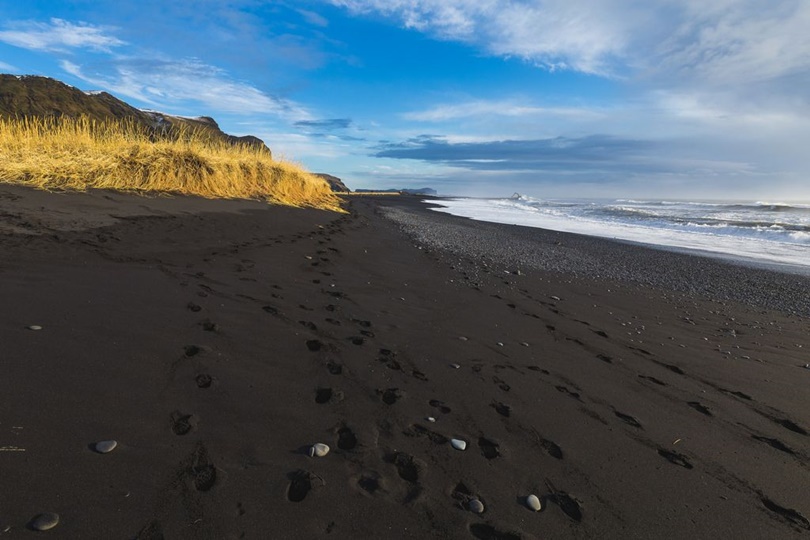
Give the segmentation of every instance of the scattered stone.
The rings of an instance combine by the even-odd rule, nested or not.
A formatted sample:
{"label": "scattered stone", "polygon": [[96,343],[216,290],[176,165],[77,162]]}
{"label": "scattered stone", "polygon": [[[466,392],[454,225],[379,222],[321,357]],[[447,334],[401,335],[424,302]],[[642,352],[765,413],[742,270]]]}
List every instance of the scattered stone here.
{"label": "scattered stone", "polygon": [[501,347],[505,347],[504,346],[503,342],[497,342],[497,345]]}
{"label": "scattered stone", "polygon": [[477,514],[480,514],[484,512],[484,505],[480,500],[476,499],[469,500],[468,506],[469,510]]}
{"label": "scattered stone", "polygon": [[520,345],[525,347],[529,347],[530,346],[529,343],[525,342],[520,342]]}
{"label": "scattered stone", "polygon": [[556,301],[560,301],[561,299],[561,298],[555,295],[550,296],[551,299]]}
{"label": "scattered stone", "polygon": [[463,440],[457,439],[453,438],[455,439],[451,439],[451,445],[456,449],[460,451],[464,451],[466,449],[467,443]]}
{"label": "scattered stone", "polygon": [[455,369],[460,369],[461,365],[457,363],[453,363],[449,366]]}
{"label": "scattered stone", "polygon": [[330,447],[323,443],[315,443],[310,449],[310,457],[323,457],[327,455],[330,451]]}
{"label": "scattered stone", "polygon": [[458,339],[462,341],[468,341],[468,338],[464,336],[459,336],[459,338]]}
{"label": "scattered stone", "polygon": [[31,523],[32,528],[38,531],[45,531],[49,530],[53,528],[59,523],[60,519],[59,515],[55,513],[43,513],[35,517]]}
{"label": "scattered stone", "polygon": [[29,330],[36,331],[42,330],[42,326],[36,325],[31,325],[27,327]]}
{"label": "scattered stone", "polygon": [[428,422],[435,423],[436,421],[437,420],[433,417],[426,417],[426,419]]}
{"label": "scattered stone", "polygon": [[537,512],[541,510],[542,506],[541,502],[537,496],[533,494],[531,494],[526,497],[525,502],[526,506],[532,511]]}
{"label": "scattered stone", "polygon": [[97,442],[94,446],[95,451],[101,454],[106,454],[112,452],[117,446],[117,441],[113,440],[105,440]]}

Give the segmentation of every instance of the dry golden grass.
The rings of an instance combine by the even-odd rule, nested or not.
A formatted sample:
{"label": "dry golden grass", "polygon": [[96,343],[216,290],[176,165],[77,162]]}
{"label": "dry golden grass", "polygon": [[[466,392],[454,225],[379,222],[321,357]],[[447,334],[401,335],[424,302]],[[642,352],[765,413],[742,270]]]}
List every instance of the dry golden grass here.
{"label": "dry golden grass", "polygon": [[145,129],[126,121],[95,122],[84,118],[37,119],[0,119],[0,182],[17,184],[48,190],[85,190],[91,188],[127,191],[194,195],[210,198],[238,198],[266,200],[271,203],[341,211],[338,198],[323,180],[288,162],[274,161],[268,153],[259,148],[215,140],[201,131],[185,130],[175,132],[171,138],[156,138]]}

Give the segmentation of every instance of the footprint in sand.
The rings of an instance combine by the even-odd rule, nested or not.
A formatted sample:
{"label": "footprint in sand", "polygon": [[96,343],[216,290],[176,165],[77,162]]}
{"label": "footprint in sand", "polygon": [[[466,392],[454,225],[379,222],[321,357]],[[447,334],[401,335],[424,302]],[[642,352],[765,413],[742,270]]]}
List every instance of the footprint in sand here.
{"label": "footprint in sand", "polygon": [[762,436],[752,435],[752,438],[758,441],[763,442],[780,451],[793,455],[795,455],[794,451],[779,440],[774,438],[770,438]]}
{"label": "footprint in sand", "polygon": [[203,351],[202,347],[195,345],[189,345],[184,348],[184,353],[186,357],[193,357],[199,355]]}
{"label": "footprint in sand", "polygon": [[660,380],[654,377],[650,376],[642,375],[638,375],[639,378],[650,381],[651,382],[660,386],[667,386],[667,384]]}
{"label": "footprint in sand", "polygon": [[319,404],[326,404],[332,402],[338,402],[343,400],[343,393],[340,391],[335,391],[331,388],[317,388],[315,395],[315,402]]}
{"label": "footprint in sand", "polygon": [[158,521],[152,521],[141,529],[136,536],[134,540],[164,540],[164,534],[161,526]]}
{"label": "footprint in sand", "polygon": [[378,390],[378,394],[380,394],[383,402],[388,405],[393,405],[402,397],[402,393],[400,392],[398,388],[390,388],[383,391]]}
{"label": "footprint in sand", "polygon": [[386,461],[393,464],[396,468],[400,478],[410,483],[414,484],[418,483],[420,471],[423,467],[421,463],[416,460],[413,456],[402,452],[386,456]]}
{"label": "footprint in sand", "polygon": [[380,480],[381,480],[381,476],[377,472],[372,472],[363,474],[357,481],[357,485],[366,492],[372,495],[382,488]]}
{"label": "footprint in sand", "polygon": [[310,321],[305,321],[303,320],[298,323],[313,331],[317,331],[317,327],[314,323]]}
{"label": "footprint in sand", "polygon": [[330,362],[328,363],[327,364],[327,369],[331,375],[341,375],[343,371],[343,366],[340,364],[334,362]]}
{"label": "footprint in sand", "polygon": [[490,405],[496,410],[499,415],[506,417],[510,417],[511,413],[511,406],[505,404],[501,402],[495,402]]}
{"label": "footprint in sand", "polygon": [[767,509],[778,514],[794,525],[797,525],[806,529],[810,530],[810,521],[797,511],[793,509],[786,508],[763,496],[760,500]]}
{"label": "footprint in sand", "polygon": [[642,425],[637,419],[632,416],[622,413],[618,411],[614,411],[614,414],[620,419],[626,423],[634,427],[639,429],[643,429]]}
{"label": "footprint in sand", "polygon": [[205,373],[201,373],[195,377],[195,381],[198,388],[205,389],[210,388],[214,379],[209,374]]}
{"label": "footprint in sand", "polygon": [[304,500],[312,488],[312,483],[313,475],[307,471],[299,469],[288,474],[288,478],[290,482],[287,489],[287,499],[291,502],[300,502]]}
{"label": "footprint in sand", "polygon": [[179,411],[175,411],[171,416],[171,420],[172,430],[175,435],[182,436],[187,434],[192,431],[194,424],[193,415],[189,414],[185,414]]}
{"label": "footprint in sand", "polygon": [[713,416],[709,408],[696,401],[691,401],[686,404],[702,414],[709,416]]}
{"label": "footprint in sand", "polygon": [[478,444],[480,449],[485,458],[490,460],[496,458],[500,456],[499,446],[497,443],[483,437],[479,437]]}
{"label": "footprint in sand", "polygon": [[426,375],[422,372],[416,369],[412,369],[412,376],[417,379],[424,381],[428,381],[428,379]]}
{"label": "footprint in sand", "polygon": [[693,467],[691,463],[686,459],[686,457],[678,453],[674,452],[664,449],[659,449],[658,454],[665,458],[671,463],[678,465],[687,469],[692,469]]}
{"label": "footprint in sand", "polygon": [[578,400],[581,401],[579,393],[571,391],[571,390],[564,386],[556,386],[555,388],[562,393],[566,393],[567,394],[573,398]]}
{"label": "footprint in sand", "polygon": [[352,450],[356,447],[358,443],[357,439],[355,435],[349,427],[344,425],[337,431],[338,437],[338,441],[337,445],[339,449],[346,450]]}
{"label": "footprint in sand", "polygon": [[480,540],[522,540],[523,536],[517,533],[505,532],[497,529],[491,525],[483,523],[474,523],[469,526],[470,533],[476,538]]}
{"label": "footprint in sand", "polygon": [[199,443],[193,455],[190,471],[194,484],[196,490],[205,492],[210,490],[216,484],[216,468],[210,460],[205,447],[202,443]]}
{"label": "footprint in sand", "polygon": [[442,401],[434,399],[429,400],[429,405],[437,409],[444,414],[448,414],[451,412],[451,408],[446,406]]}
{"label": "footprint in sand", "polygon": [[200,323],[204,331],[212,332],[216,332],[219,328],[218,325],[206,319]]}
{"label": "footprint in sand", "polygon": [[430,430],[418,424],[413,424],[403,431],[403,435],[414,437],[426,437],[435,444],[439,445],[446,444],[449,440],[448,438],[441,434]]}
{"label": "footprint in sand", "polygon": [[540,444],[543,448],[548,454],[556,459],[563,460],[563,452],[560,446],[548,439],[540,438]]}

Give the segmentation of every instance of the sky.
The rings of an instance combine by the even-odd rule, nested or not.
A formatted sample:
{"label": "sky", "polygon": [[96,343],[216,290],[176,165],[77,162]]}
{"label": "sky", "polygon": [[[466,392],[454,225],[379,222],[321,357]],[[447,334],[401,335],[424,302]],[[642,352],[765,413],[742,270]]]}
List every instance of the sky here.
{"label": "sky", "polygon": [[205,0],[168,2],[164,0],[0,0],[0,72],[53,77],[85,91],[104,90],[135,106],[177,115],[214,117],[227,133],[260,136],[278,157],[342,178],[350,188],[433,188],[445,195],[506,197],[515,192],[541,198],[583,197],[810,201],[810,0],[393,0]]}

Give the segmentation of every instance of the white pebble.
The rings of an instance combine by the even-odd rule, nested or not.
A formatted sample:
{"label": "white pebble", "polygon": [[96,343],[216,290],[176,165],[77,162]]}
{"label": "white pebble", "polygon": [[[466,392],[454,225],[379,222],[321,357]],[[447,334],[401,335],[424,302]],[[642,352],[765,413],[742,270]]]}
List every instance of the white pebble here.
{"label": "white pebble", "polygon": [[55,527],[59,522],[60,518],[58,514],[54,513],[44,513],[35,517],[31,523],[31,527],[38,531],[44,531],[49,530]]}
{"label": "white pebble", "polygon": [[323,457],[329,453],[330,449],[328,445],[321,443],[315,443],[310,449],[310,457]]}
{"label": "white pebble", "polygon": [[480,500],[476,499],[469,500],[468,506],[469,510],[475,513],[480,514],[484,512],[484,505]]}
{"label": "white pebble", "polygon": [[426,419],[428,422],[435,423],[436,421],[437,420],[433,417],[427,417]]}
{"label": "white pebble", "polygon": [[449,366],[455,369],[459,369],[461,367],[460,364],[454,363]]}
{"label": "white pebble", "polygon": [[537,512],[541,510],[542,506],[541,502],[537,496],[533,494],[531,494],[526,497],[525,502],[526,506],[533,511]]}
{"label": "white pebble", "polygon": [[117,446],[117,441],[113,440],[105,440],[96,443],[94,447],[97,452],[103,454],[109,453],[114,450]]}
{"label": "white pebble", "polygon": [[459,336],[459,338],[458,339],[462,341],[468,341],[468,338],[464,336]]}
{"label": "white pebble", "polygon": [[36,325],[31,325],[27,327],[29,330],[36,331],[42,330],[42,326]]}
{"label": "white pebble", "polygon": [[466,449],[467,444],[464,440],[456,439],[451,439],[451,444],[454,448],[458,450],[463,451]]}
{"label": "white pebble", "polygon": [[553,295],[549,297],[551,298],[551,299],[556,301],[560,301],[561,300],[560,297],[556,296],[557,295]]}

